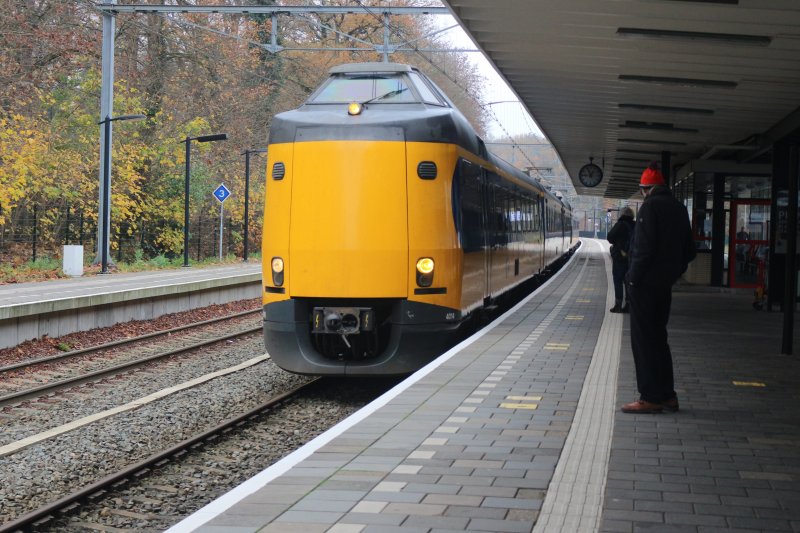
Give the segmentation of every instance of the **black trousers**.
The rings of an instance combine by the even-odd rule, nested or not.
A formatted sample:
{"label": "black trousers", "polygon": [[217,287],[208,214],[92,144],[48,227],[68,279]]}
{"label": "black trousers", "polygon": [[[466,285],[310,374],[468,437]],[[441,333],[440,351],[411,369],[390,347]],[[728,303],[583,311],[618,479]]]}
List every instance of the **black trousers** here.
{"label": "black trousers", "polygon": [[675,396],[672,358],[667,339],[667,327],[671,304],[671,287],[634,286],[630,290],[630,313],[631,341],[636,373],[637,385],[641,400],[659,404]]}
{"label": "black trousers", "polygon": [[614,258],[612,261],[612,276],[616,303],[628,302],[629,298],[623,299],[623,293],[624,279],[628,269],[628,264],[627,259],[618,259]]}

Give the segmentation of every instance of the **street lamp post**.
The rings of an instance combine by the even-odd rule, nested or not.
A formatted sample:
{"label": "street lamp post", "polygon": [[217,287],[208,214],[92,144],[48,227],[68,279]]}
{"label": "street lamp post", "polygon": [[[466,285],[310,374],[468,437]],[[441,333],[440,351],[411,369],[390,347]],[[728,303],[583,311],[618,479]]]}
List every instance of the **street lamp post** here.
{"label": "street lamp post", "polygon": [[101,238],[99,243],[101,259],[101,269],[100,274],[108,274],[108,259],[109,243],[110,221],[110,211],[111,207],[110,203],[111,159],[111,122],[118,121],[137,120],[147,118],[142,114],[137,114],[133,115],[125,115],[116,117],[106,116],[106,118],[98,123],[103,125],[104,129],[103,180],[103,196],[100,207],[101,215]]}
{"label": "street lamp post", "polygon": [[224,140],[228,139],[227,133],[216,134],[193,137],[186,137],[186,139],[178,142],[186,143],[185,150],[185,176],[184,191],[185,195],[184,202],[184,242],[183,246],[184,256],[184,262],[183,267],[190,267],[188,254],[189,250],[189,196],[190,184],[191,162],[191,141],[195,141],[203,143]]}
{"label": "street lamp post", "polygon": [[267,149],[252,149],[244,151],[245,159],[245,180],[244,203],[244,238],[243,261],[248,262],[249,246],[249,191],[250,169],[250,155],[256,153],[266,153]]}

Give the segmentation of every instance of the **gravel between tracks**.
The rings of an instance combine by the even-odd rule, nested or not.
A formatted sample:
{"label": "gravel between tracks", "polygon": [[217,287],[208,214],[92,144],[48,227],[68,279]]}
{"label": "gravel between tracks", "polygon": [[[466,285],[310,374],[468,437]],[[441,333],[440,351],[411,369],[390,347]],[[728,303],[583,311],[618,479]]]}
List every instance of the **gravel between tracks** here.
{"label": "gravel between tracks", "polygon": [[[263,340],[258,333],[243,339],[213,345],[187,355],[178,355],[167,361],[153,362],[130,373],[77,387],[66,394],[59,393],[55,396],[34,400],[33,403],[47,403],[47,408],[29,409],[31,402],[26,402],[17,407],[6,407],[0,410],[0,421],[4,428],[0,438],[0,445],[4,445],[86,416],[118,406],[160,390],[221,369],[227,368],[264,353]],[[257,326],[257,321],[250,321]]]}
{"label": "gravel between tracks", "polygon": [[[6,521],[37,508],[67,493],[189,437],[230,417],[251,408],[277,393],[308,379],[283,372],[269,361],[266,361],[248,369],[216,379],[195,388],[183,391],[115,417],[105,419],[30,447],[0,459],[0,515]],[[93,407],[85,413],[94,412]]]}

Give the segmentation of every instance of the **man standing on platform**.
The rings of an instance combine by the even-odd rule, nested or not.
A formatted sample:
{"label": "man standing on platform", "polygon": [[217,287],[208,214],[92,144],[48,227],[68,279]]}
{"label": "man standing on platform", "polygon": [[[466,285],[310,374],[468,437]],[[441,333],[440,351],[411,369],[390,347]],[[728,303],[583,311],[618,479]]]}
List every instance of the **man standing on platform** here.
{"label": "man standing on platform", "polygon": [[641,176],[640,187],[644,200],[638,212],[630,254],[631,261],[626,279],[630,293],[631,317],[631,342],[636,372],[637,386],[640,396],[638,400],[622,406],[622,411],[628,413],[659,413],[663,411],[677,411],[679,406],[674,388],[673,365],[667,338],[667,327],[670,311],[672,286],[686,270],[688,263],[695,258],[695,250],[688,215],[685,207],[672,196],[656,163],[651,163]]}
{"label": "man standing on platform", "polygon": [[624,279],[627,273],[629,263],[628,258],[635,224],[633,211],[630,207],[626,206],[619,211],[620,215],[617,221],[607,235],[607,240],[612,244],[610,252],[612,260],[612,276],[615,293],[615,303],[609,312],[616,313],[628,313],[630,297],[628,289],[624,290]]}

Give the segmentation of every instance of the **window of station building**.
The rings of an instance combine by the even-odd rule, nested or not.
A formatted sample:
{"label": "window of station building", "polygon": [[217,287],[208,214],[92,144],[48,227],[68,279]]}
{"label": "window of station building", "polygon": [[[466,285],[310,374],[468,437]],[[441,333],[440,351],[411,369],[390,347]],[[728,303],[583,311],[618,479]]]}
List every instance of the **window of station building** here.
{"label": "window of station building", "polygon": [[759,199],[767,199],[771,197],[771,183],[770,178],[761,176],[731,176],[725,179],[725,193],[733,199],[742,199],[746,198]]}
{"label": "window of station building", "polygon": [[408,74],[424,103],[441,106],[445,105],[436,95],[419,74],[415,72],[412,72]]}
{"label": "window of station building", "polygon": [[416,97],[407,84],[405,78],[401,75],[371,73],[366,75],[348,75],[332,77],[323,87],[309,99],[309,103],[320,104],[363,102],[374,99],[381,103],[407,103],[416,101]]}

